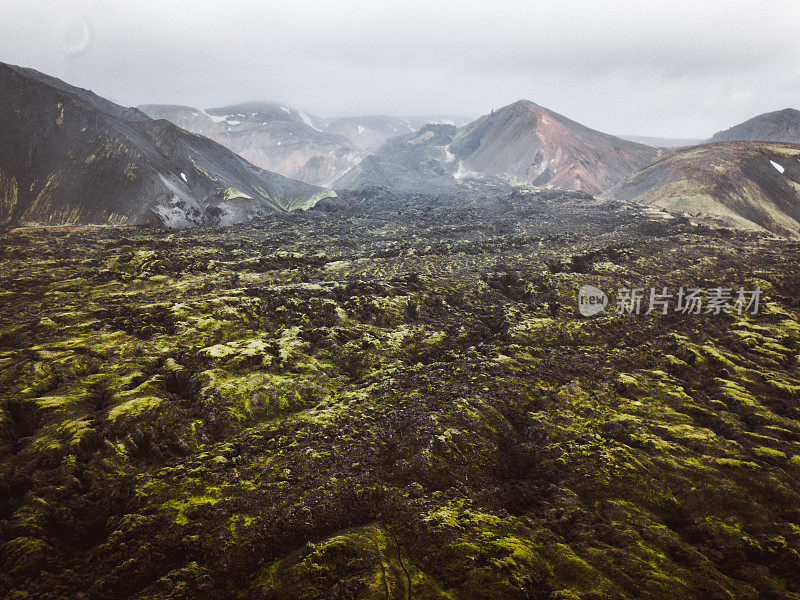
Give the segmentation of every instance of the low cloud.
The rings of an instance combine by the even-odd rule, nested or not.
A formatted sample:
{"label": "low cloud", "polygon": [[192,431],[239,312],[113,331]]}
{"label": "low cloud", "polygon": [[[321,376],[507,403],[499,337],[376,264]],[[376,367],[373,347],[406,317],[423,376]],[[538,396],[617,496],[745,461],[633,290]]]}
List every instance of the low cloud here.
{"label": "low cloud", "polygon": [[120,2],[67,0],[55,3],[5,2],[0,14],[0,60],[39,69],[128,105],[159,102],[211,106],[253,99],[273,99],[294,104],[320,115],[450,113],[474,117],[523,97],[598,129],[621,134],[703,137],[759,113],[800,104],[800,39],[796,34],[800,5],[794,0],[759,3],[730,0],[648,3],[627,1],[550,3],[509,0],[417,2],[348,1],[329,3],[295,0],[291,2]]}

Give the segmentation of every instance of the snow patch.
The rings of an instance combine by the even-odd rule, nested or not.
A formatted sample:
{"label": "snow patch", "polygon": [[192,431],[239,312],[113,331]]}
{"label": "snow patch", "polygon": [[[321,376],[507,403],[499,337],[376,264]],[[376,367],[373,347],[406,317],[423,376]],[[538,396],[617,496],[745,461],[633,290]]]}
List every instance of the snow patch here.
{"label": "snow patch", "polygon": [[315,127],[314,127],[312,119],[305,112],[301,110],[298,110],[298,115],[306,125],[307,125],[316,131],[321,131]]}
{"label": "snow patch", "polygon": [[219,116],[211,115],[204,110],[200,109],[200,112],[211,119],[213,123],[219,123],[223,122],[227,120],[228,116]]}
{"label": "snow patch", "polygon": [[784,173],[785,169],[782,165],[779,164],[774,161],[770,160],[770,162],[774,168],[780,172],[780,173]]}
{"label": "snow patch", "polygon": [[242,123],[241,121],[234,120],[230,120],[226,122],[230,125],[238,125]]}

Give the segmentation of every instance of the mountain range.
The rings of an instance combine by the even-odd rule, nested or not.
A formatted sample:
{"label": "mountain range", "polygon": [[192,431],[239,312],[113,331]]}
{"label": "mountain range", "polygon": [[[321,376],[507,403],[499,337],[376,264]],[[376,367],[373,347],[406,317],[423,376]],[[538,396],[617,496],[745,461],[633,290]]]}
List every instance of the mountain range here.
{"label": "mountain range", "polygon": [[704,143],[664,150],[660,158],[641,170],[630,175],[609,191],[617,198],[651,205],[700,217],[708,217],[727,226],[767,231],[781,236],[800,237],[800,145],[800,111],[792,108],[762,114],[716,134]]}
{"label": "mountain range", "polygon": [[399,193],[438,193],[478,185],[567,189],[651,205],[728,225],[800,238],[800,111],[788,109],[760,115],[702,141],[620,137],[597,131],[530,101],[521,100],[474,119],[442,115],[415,117],[362,116],[322,119],[292,106],[271,102],[255,102],[205,109],[174,105],[146,105],[128,109],[34,70],[0,64],[0,224],[7,226],[25,224],[151,224],[169,227],[233,224],[273,212],[306,208],[337,190],[383,187]]}
{"label": "mountain range", "polygon": [[151,105],[139,106],[141,111],[155,119],[165,119],[186,130],[209,138],[223,145],[257,166],[307,183],[328,185],[361,160],[361,151],[344,136],[325,132],[322,121],[298,109],[274,103],[258,102],[203,110],[185,106]]}
{"label": "mountain range", "polygon": [[261,168],[312,184],[329,186],[355,166],[368,154],[378,148],[391,137],[412,133],[429,122],[464,124],[469,123],[470,118],[441,115],[414,117],[371,116],[338,118],[326,120],[309,114],[301,109],[274,102],[253,102],[223,107],[203,109],[172,105],[142,105],[137,108],[154,119],[166,119],[184,129],[213,139]]}
{"label": "mountain range", "polygon": [[704,143],[704,140],[699,138],[668,138],[649,136],[622,135],[618,136],[623,139],[659,148],[667,148],[689,146],[696,145]]}
{"label": "mountain range", "polygon": [[389,139],[358,169],[336,182],[335,187],[367,187],[377,185],[396,187],[398,182],[407,187],[410,181],[414,188],[424,187],[423,181],[437,188],[454,186],[459,179],[492,176],[521,184],[601,193],[626,175],[646,165],[659,155],[659,149],[619,138],[593,130],[529,101],[522,100],[491,112],[462,127],[430,124],[416,132]]}
{"label": "mountain range", "polygon": [[245,221],[257,216],[307,205],[332,192],[262,170],[208,138],[189,133],[165,120],[153,120],[137,109],[126,108],[32,70],[0,64],[0,224],[154,224],[170,227],[201,225],[223,225]]}

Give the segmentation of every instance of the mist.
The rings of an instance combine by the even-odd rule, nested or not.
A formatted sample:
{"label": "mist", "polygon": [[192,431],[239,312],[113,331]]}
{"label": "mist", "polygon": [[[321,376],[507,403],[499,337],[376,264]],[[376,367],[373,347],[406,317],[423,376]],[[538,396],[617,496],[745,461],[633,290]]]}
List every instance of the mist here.
{"label": "mist", "polygon": [[703,138],[759,113],[800,105],[800,38],[796,35],[800,6],[795,0],[769,2],[724,1],[643,3],[630,1],[553,3],[506,0],[487,2],[407,2],[353,1],[323,3],[301,0],[290,2],[118,2],[69,0],[55,3],[0,2],[0,61],[32,67],[126,105],[165,103],[210,107],[257,99],[283,101],[323,117],[369,114],[418,115],[440,113],[475,117],[524,97],[596,129],[616,134]]}

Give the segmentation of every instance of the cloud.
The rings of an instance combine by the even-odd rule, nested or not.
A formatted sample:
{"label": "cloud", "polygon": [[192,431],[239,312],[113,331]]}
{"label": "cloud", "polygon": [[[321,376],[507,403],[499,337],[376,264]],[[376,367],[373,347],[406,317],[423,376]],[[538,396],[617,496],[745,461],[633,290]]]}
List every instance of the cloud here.
{"label": "cloud", "polygon": [[128,105],[153,101],[209,106],[259,98],[282,100],[323,116],[371,113],[411,114],[448,113],[476,116],[520,98],[530,99],[593,127],[615,133],[702,137],[761,112],[800,104],[800,40],[795,31],[800,5],[794,0],[758,3],[735,0],[705,0],[647,3],[619,0],[603,2],[459,1],[410,0],[404,3],[358,0],[325,3],[308,0],[285,2],[227,1],[120,2],[64,0],[52,3],[6,2],[0,27],[0,60],[37,68]]}

